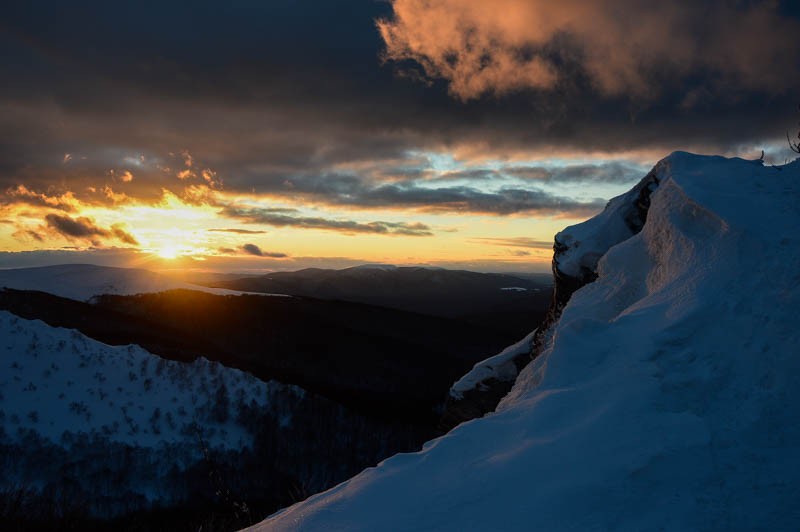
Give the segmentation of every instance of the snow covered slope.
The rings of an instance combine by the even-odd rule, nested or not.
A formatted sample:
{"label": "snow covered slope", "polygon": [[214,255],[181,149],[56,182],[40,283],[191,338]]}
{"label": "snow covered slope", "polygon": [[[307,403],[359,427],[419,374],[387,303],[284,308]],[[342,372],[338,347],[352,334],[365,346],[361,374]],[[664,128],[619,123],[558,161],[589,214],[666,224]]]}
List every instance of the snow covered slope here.
{"label": "snow covered slope", "polygon": [[158,446],[161,442],[197,444],[197,435],[188,425],[202,421],[211,447],[241,448],[250,444],[251,436],[234,422],[236,401],[254,402],[258,408],[267,409],[269,396],[277,390],[303,394],[301,389],[274,382],[262,382],[251,375],[202,358],[188,364],[160,358],[137,346],[112,347],[92,340],[73,330],[53,328],[40,321],[27,321],[4,311],[0,311],[0,399],[0,424],[6,437],[13,439],[19,428],[34,429],[41,437],[57,442],[66,431],[103,434],[113,441],[151,447]]}
{"label": "snow covered slope", "polygon": [[[800,160],[780,168],[766,167],[757,162],[674,153],[656,166],[659,187],[652,195],[645,228],[605,252],[597,266],[598,280],[576,291],[549,335],[543,353],[523,371],[495,414],[468,422],[429,444],[419,453],[398,455],[336,487],[274,515],[255,529],[273,530],[795,530],[800,519],[800,350]],[[595,247],[589,234],[583,249]]]}
{"label": "snow covered slope", "polygon": [[81,510],[97,516],[111,516],[187,499],[190,490],[202,485],[192,478],[195,471],[212,457],[220,463],[236,463],[245,451],[253,449],[257,434],[266,430],[268,421],[275,420],[277,433],[292,424],[293,408],[306,394],[300,388],[271,381],[265,383],[244,372],[201,358],[190,364],[162,359],[136,346],[111,347],[85,337],[77,331],[50,327],[42,322],[22,319],[0,310],[0,493],[5,497],[21,487],[32,489],[46,499],[54,497],[53,493],[65,493],[63,501],[80,502]]}
{"label": "snow covered slope", "polygon": [[65,265],[6,270],[0,270],[0,286],[20,290],[34,290],[51,293],[58,296],[82,301],[86,301],[97,295],[105,294],[118,295],[132,295],[142,293],[150,293],[176,289],[196,290],[219,295],[237,295],[243,293],[238,291],[206,287],[174,280],[160,274],[141,269],[104,267],[86,264],[71,264]]}

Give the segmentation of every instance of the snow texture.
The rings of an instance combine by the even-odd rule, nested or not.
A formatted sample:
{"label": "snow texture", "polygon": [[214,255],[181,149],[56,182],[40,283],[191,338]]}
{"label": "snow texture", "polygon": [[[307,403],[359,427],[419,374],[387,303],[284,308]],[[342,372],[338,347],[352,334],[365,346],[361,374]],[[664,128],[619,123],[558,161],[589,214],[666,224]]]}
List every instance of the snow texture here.
{"label": "snow texture", "polygon": [[[281,511],[254,528],[264,530],[796,530],[800,517],[800,386],[800,313],[800,160],[776,169],[751,161],[700,156],[677,152],[656,166],[661,186],[654,192],[644,230],[615,245],[598,261],[598,280],[573,294],[541,355],[521,372],[513,388],[494,413],[466,423],[428,444],[418,453],[397,455],[332,489]],[[589,236],[572,232],[585,249],[604,247]],[[606,219],[612,233],[618,225]]]}
{"label": "snow texture", "polygon": [[635,228],[631,225],[637,225],[636,204],[644,187],[652,191],[656,189],[663,173],[667,161],[663,160],[631,190],[610,200],[603,211],[595,217],[578,224],[566,228],[555,235],[556,246],[561,249],[554,258],[559,271],[575,278],[581,278],[585,272],[594,272],[601,257],[613,246],[629,238],[638,231],[639,227]]}
{"label": "snow texture", "polygon": [[[92,297],[105,294],[116,295],[130,295],[159,292],[177,289],[195,290],[220,295],[240,295],[246,292],[207,287],[178,281],[159,274],[141,269],[118,268],[81,264],[64,265],[6,270],[0,270],[0,287],[22,290],[32,290],[50,293],[62,297],[82,301],[89,301]],[[278,295],[257,293],[257,295]]]}
{"label": "snow texture", "polygon": [[455,383],[451,387],[449,394],[453,398],[458,400],[463,399],[463,393],[474,389],[481,390],[484,382],[491,379],[495,379],[504,382],[512,381],[518,376],[518,370],[514,361],[515,357],[531,352],[534,337],[536,329],[518,342],[506,348],[498,354],[475,364],[471,370]]}

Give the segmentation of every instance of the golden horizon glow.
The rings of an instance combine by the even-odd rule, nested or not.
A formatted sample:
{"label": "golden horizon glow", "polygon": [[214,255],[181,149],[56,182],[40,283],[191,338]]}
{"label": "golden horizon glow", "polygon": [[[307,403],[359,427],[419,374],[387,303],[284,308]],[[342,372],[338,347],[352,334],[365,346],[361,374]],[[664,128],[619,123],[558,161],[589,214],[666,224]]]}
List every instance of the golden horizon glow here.
{"label": "golden horizon glow", "polygon": [[[70,192],[53,197],[24,187],[11,191],[24,199],[0,207],[0,251],[31,251],[56,250],[129,252],[132,264],[165,269],[201,267],[210,270],[249,269],[284,270],[329,264],[388,263],[399,265],[427,265],[488,270],[547,270],[552,259],[552,236],[566,226],[583,220],[591,213],[559,212],[503,214],[458,212],[456,206],[379,206],[311,203],[301,195],[226,191],[210,183],[187,186],[182,191],[162,188],[159,199],[142,199],[108,190],[106,205]],[[411,158],[429,161],[430,169],[442,177],[474,168],[502,168],[504,161],[459,160],[454,153],[421,152]],[[600,183],[589,188],[567,183],[549,185],[554,194],[586,201],[622,192],[623,184]],[[563,160],[553,160],[555,166],[586,163],[585,159]],[[238,215],[225,212],[226,205],[245,214]],[[455,181],[452,186],[478,186],[473,183]],[[418,187],[438,186],[421,181]],[[250,211],[267,215],[247,217]],[[528,157],[529,165],[539,159]]]}
{"label": "golden horizon glow", "polygon": [[[304,266],[303,258],[342,260],[349,258],[357,261],[403,265],[414,264],[490,264],[494,262],[510,265],[518,264],[520,270],[545,268],[552,256],[549,250],[509,248],[482,243],[481,239],[533,235],[530,218],[420,213],[382,214],[381,219],[429,225],[435,236],[414,236],[365,233],[349,233],[319,229],[248,224],[218,216],[220,208],[188,204],[172,194],[165,194],[165,200],[158,205],[128,204],[115,207],[106,207],[78,205],[76,211],[69,214],[72,218],[87,217],[99,228],[122,227],[138,242],[135,246],[111,239],[95,243],[53,232],[42,225],[43,212],[26,207],[16,212],[16,223],[0,225],[0,240],[4,251],[58,250],[68,247],[76,251],[124,249],[156,260],[141,258],[149,268],[173,268],[173,264],[189,259],[195,262],[207,261],[212,270],[217,263],[228,264],[235,260],[252,268],[257,265],[270,269],[298,269]],[[333,219],[345,217],[366,225],[376,217],[366,210],[327,209],[324,214]],[[553,234],[565,225],[565,220],[553,217],[536,220],[543,240],[550,240]],[[23,236],[24,231],[39,231],[47,240],[41,241]],[[298,206],[299,211],[309,216],[323,216],[316,210]],[[265,254],[256,256],[246,251],[248,245],[256,246]],[[268,254],[286,254],[285,258]]]}

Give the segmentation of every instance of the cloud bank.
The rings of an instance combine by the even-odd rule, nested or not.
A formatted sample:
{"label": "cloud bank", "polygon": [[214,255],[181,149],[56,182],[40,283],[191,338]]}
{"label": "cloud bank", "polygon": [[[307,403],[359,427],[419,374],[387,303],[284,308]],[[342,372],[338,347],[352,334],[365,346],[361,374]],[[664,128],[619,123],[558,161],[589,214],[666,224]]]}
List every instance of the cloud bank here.
{"label": "cloud bank", "polygon": [[394,16],[378,20],[378,28],[386,46],[385,59],[395,61],[411,60],[420,64],[428,77],[446,79],[452,94],[465,101],[487,94],[501,95],[523,89],[554,90],[586,77],[601,94],[652,98],[662,84],[704,71],[713,73],[722,84],[734,84],[743,88],[771,92],[785,90],[798,80],[798,50],[795,44],[800,26],[780,14],[778,1],[764,0],[737,2],[731,0],[652,2],[632,0],[422,0],[392,0]]}
{"label": "cloud bank", "polygon": [[347,234],[377,234],[415,236],[433,236],[430,226],[419,223],[387,222],[383,221],[367,222],[359,222],[351,220],[340,220],[298,215],[295,209],[227,206],[220,211],[220,215],[239,220],[245,223],[262,224],[280,227],[293,227],[334,231]]}

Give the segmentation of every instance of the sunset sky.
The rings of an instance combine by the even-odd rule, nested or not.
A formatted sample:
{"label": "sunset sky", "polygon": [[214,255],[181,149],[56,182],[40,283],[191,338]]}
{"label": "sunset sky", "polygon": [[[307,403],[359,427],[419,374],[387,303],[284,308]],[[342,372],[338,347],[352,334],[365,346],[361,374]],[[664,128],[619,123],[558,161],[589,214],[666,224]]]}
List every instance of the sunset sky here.
{"label": "sunset sky", "polygon": [[800,120],[800,2],[777,1],[495,0],[274,0],[246,2],[20,2],[3,7],[0,33],[0,268],[79,262],[149,268],[244,272],[347,266],[369,262],[439,266],[484,271],[544,271],[549,269],[554,232],[600,211],[609,198],[628,189],[659,159],[676,150],[757,158],[764,148],[768,164],[781,164],[792,157],[785,136]]}

